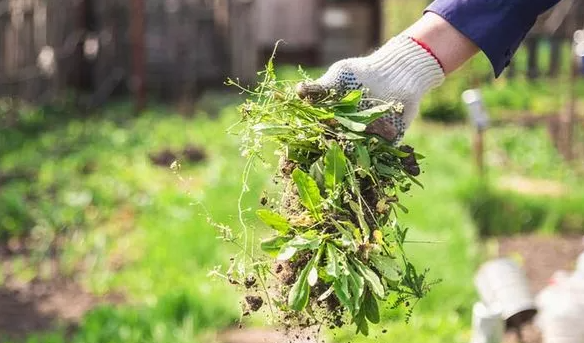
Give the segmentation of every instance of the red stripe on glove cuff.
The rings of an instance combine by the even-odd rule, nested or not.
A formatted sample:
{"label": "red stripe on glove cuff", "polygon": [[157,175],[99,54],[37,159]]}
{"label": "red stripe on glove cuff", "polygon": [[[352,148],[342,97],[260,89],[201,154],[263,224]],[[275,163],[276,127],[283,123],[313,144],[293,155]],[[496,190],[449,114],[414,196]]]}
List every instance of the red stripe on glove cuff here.
{"label": "red stripe on glove cuff", "polygon": [[419,45],[427,51],[438,63],[443,71],[444,71],[444,68],[441,62],[438,58],[433,52],[429,46],[425,43],[415,38],[411,37],[409,37],[410,39]]}

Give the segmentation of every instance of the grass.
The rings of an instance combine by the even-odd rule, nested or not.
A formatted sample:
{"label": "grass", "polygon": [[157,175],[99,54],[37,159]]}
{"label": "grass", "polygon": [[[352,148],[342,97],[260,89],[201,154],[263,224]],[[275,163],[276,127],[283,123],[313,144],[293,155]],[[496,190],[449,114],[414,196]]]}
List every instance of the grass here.
{"label": "grass", "polygon": [[[513,79],[509,79],[504,76],[495,80],[492,76],[491,66],[484,55],[478,55],[459,70],[450,75],[442,86],[432,91],[430,96],[425,97],[421,106],[421,117],[428,119],[435,119],[443,121],[463,121],[467,110],[461,99],[462,92],[471,88],[479,88],[482,93],[484,103],[490,117],[494,119],[504,119],[519,113],[534,115],[546,115],[562,113],[567,107],[569,102],[569,84],[567,71],[565,71],[556,79],[543,78],[529,81],[519,67],[517,72],[519,76]],[[576,93],[580,95],[584,94],[584,81],[581,77],[576,84]],[[526,58],[524,49],[520,48],[515,59],[518,65]],[[581,111],[584,107],[580,101],[578,105]],[[569,56],[569,51],[565,51],[563,56]],[[564,62],[562,66],[567,66],[569,62]]]}
{"label": "grass", "polygon": [[[477,229],[484,235],[506,234],[536,231],[551,233],[582,233],[584,225],[583,197],[584,193],[580,181],[584,165],[577,159],[571,167],[554,148],[544,127],[529,129],[511,126],[497,129],[492,133],[487,132],[487,158],[490,165],[487,176],[494,179],[493,184],[476,183],[470,184],[463,195],[477,223]],[[505,184],[499,183],[500,178],[505,178]]]}
{"label": "grass", "polygon": [[[239,314],[235,293],[222,282],[210,280],[206,275],[216,264],[228,262],[229,251],[217,243],[215,230],[208,222],[208,216],[231,225],[236,222],[236,199],[241,187],[239,171],[245,162],[239,158],[237,138],[224,136],[224,128],[234,120],[233,111],[217,120],[201,115],[194,119],[152,110],[136,118],[126,115],[132,111],[126,106],[115,106],[89,120],[71,120],[23,141],[20,149],[4,151],[0,165],[3,172],[27,171],[36,175],[27,180],[15,180],[3,185],[1,210],[6,211],[7,203],[11,204],[10,221],[3,221],[5,233],[21,235],[30,232],[45,232],[45,240],[59,233],[68,238],[62,247],[62,270],[83,281],[85,287],[97,294],[113,291],[125,293],[129,304],[118,307],[104,307],[87,314],[73,342],[190,342],[210,328],[227,326],[238,318]],[[209,158],[201,165],[193,165],[183,162],[183,182],[167,167],[152,166],[148,158],[149,153],[168,147],[175,149],[182,148],[186,143],[204,147]],[[256,202],[260,195],[252,193],[246,201],[248,205]],[[254,189],[259,189],[266,179],[258,176]],[[38,262],[50,251],[35,251]],[[92,169],[88,174],[85,167],[89,162]],[[33,336],[31,342],[46,339]],[[6,223],[22,223],[10,227]]]}

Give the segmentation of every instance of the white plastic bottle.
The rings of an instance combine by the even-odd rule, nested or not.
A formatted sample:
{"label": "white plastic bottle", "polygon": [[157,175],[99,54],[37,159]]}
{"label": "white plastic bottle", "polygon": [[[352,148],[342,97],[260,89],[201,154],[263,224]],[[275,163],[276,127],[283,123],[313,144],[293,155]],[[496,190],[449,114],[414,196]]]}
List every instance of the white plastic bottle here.
{"label": "white plastic bottle", "polygon": [[576,268],[574,274],[575,274],[583,278],[584,278],[584,251],[578,258],[577,262],[576,263]]}
{"label": "white plastic bottle", "polygon": [[537,295],[536,302],[539,312],[536,322],[542,333],[543,343],[584,343],[584,279],[577,273],[566,275],[566,272],[561,271],[556,273],[552,283]]}
{"label": "white plastic bottle", "polygon": [[482,302],[476,302],[473,307],[472,330],[473,328],[471,343],[501,343],[504,331],[504,322],[500,312],[489,309]]}

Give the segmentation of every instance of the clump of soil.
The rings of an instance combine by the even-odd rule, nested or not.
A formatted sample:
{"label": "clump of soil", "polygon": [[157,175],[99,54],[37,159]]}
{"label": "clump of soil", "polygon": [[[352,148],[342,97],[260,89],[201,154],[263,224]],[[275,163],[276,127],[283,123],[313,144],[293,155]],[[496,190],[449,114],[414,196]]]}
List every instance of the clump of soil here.
{"label": "clump of soil", "polygon": [[297,277],[296,273],[298,268],[294,268],[291,263],[287,261],[277,262],[274,269],[275,273],[280,281],[283,285],[288,286],[292,285],[295,281]]}
{"label": "clump of soil", "polygon": [[183,158],[187,161],[194,163],[199,162],[204,160],[208,157],[207,156],[204,149],[197,147],[193,145],[187,145],[183,150],[182,152]]}
{"label": "clump of soil", "polygon": [[411,148],[413,147],[406,145],[404,145],[399,148],[401,152],[405,152],[409,154],[407,157],[400,158],[400,160],[405,169],[410,175],[417,176],[420,174],[420,167],[418,163],[414,154],[414,148]]}
{"label": "clump of soil", "polygon": [[251,311],[256,312],[262,307],[263,303],[263,299],[259,296],[258,296],[249,295],[245,297],[245,300]]}
{"label": "clump of soil", "polygon": [[245,282],[244,280],[244,286],[248,289],[252,288],[256,283],[256,279],[255,276],[251,275],[248,275],[246,278]]}
{"label": "clump of soil", "polygon": [[[345,309],[342,305],[334,293],[329,296],[323,300],[316,300],[315,304],[322,313],[324,318],[323,324],[327,325],[329,329],[340,328],[344,326],[345,322]],[[312,298],[318,299],[319,296],[327,291],[328,286],[321,282],[312,289]]]}
{"label": "clump of soil", "polygon": [[150,154],[149,157],[151,161],[154,165],[166,167],[169,167],[175,160],[176,162],[178,158],[177,156],[174,152],[167,148],[158,152]]}
{"label": "clump of soil", "polygon": [[187,145],[180,151],[174,151],[169,148],[166,148],[157,152],[152,153],[148,156],[153,164],[158,166],[169,167],[173,162],[178,161],[184,161],[192,163],[196,163],[205,160],[207,156],[204,149],[197,147],[193,145]]}

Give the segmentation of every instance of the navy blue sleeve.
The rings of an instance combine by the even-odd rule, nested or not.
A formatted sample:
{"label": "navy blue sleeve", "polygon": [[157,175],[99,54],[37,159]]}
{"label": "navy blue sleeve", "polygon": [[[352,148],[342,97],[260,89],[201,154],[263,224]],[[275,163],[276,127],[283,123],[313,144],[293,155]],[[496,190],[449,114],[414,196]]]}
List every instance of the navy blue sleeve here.
{"label": "navy blue sleeve", "polygon": [[497,78],[509,64],[512,57],[529,31],[535,23],[538,16],[559,2],[561,0],[436,0],[425,10],[438,14],[471,40],[487,55],[493,66]]}

